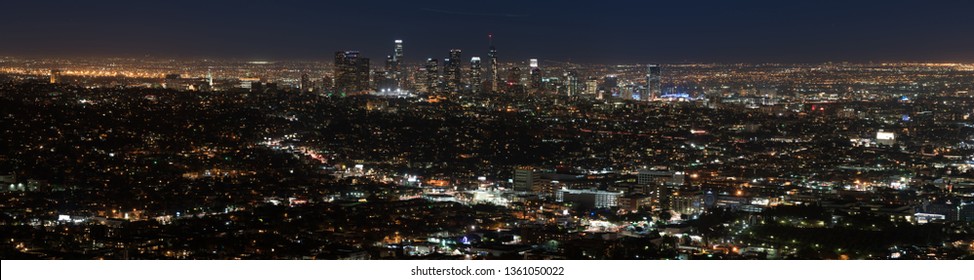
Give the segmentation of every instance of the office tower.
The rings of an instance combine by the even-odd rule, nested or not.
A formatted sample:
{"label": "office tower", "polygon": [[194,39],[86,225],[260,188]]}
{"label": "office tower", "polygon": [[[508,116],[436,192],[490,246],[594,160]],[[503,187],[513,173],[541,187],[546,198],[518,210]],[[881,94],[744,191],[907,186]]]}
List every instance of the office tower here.
{"label": "office tower", "polygon": [[166,74],[164,82],[164,88],[169,89],[182,90],[181,75],[179,74]]}
{"label": "office tower", "polygon": [[334,84],[333,79],[334,78],[327,76],[325,76],[318,80],[315,86],[315,92],[319,94],[323,94],[331,92]]}
{"label": "office tower", "polygon": [[530,59],[529,62],[530,70],[529,74],[530,76],[530,80],[529,84],[531,89],[537,90],[541,89],[542,85],[542,73],[538,63],[538,59]]}
{"label": "office tower", "polygon": [[394,56],[392,55],[387,55],[386,58],[384,70],[388,78],[394,78],[395,72],[395,63]]}
{"label": "office tower", "polygon": [[51,71],[50,69],[50,83],[52,84],[61,83],[62,81],[61,74],[61,70],[56,69],[52,69]]}
{"label": "office tower", "polygon": [[620,95],[633,100],[643,100],[635,85],[630,83],[626,83],[619,87],[620,91]]}
{"label": "office tower", "polygon": [[652,100],[660,96],[662,92],[660,75],[661,77],[661,70],[659,64],[647,64],[646,84],[646,88],[647,94],[643,95],[643,100]]}
{"label": "office tower", "polygon": [[703,212],[703,205],[702,196],[697,193],[684,194],[678,193],[672,193],[665,197],[656,197],[656,199],[664,199],[668,196],[669,200],[666,208],[685,216],[689,216]]}
{"label": "office tower", "polygon": [[555,201],[560,202],[565,202],[570,203],[574,206],[584,209],[605,209],[619,206],[619,201],[622,194],[621,192],[608,191],[595,189],[561,189],[556,192]]}
{"label": "office tower", "polygon": [[494,92],[498,91],[497,82],[499,78],[498,73],[498,69],[497,52],[492,42],[492,34],[489,34],[489,49],[488,56],[490,61],[489,66],[488,77],[488,83],[490,87],[490,91]]}
{"label": "office tower", "polygon": [[379,91],[394,91],[401,88],[399,85],[399,78],[397,68],[397,62],[394,55],[387,55],[384,69],[383,74],[380,79],[376,79],[375,84],[375,88]]}
{"label": "office tower", "polygon": [[335,53],[335,68],[334,72],[335,80],[335,90],[342,94],[355,93],[369,90],[369,82],[370,72],[369,59],[360,57],[358,51],[339,51]]}
{"label": "office tower", "polygon": [[250,91],[258,91],[261,87],[261,82],[260,78],[256,77],[244,77],[239,79],[239,83],[238,87],[244,89],[246,89]]}
{"label": "office tower", "polygon": [[441,93],[453,93],[452,80],[451,62],[449,57],[443,59],[443,62],[440,69],[440,73],[438,89]]}
{"label": "office tower", "polygon": [[506,83],[508,87],[514,87],[520,85],[521,75],[522,75],[520,67],[514,66],[516,67],[511,68],[509,72],[508,73],[508,79],[507,77]]}
{"label": "office tower", "polygon": [[367,91],[372,88],[370,84],[371,80],[371,75],[370,60],[367,58],[359,58],[358,61],[355,73],[356,75],[356,80],[361,91]]}
{"label": "office tower", "polygon": [[394,55],[393,59],[394,63],[393,71],[395,80],[397,81],[397,85],[400,89],[406,87],[406,70],[403,64],[404,55],[403,46],[403,40],[395,40],[394,42],[395,44]]}
{"label": "office tower", "polygon": [[594,95],[598,93],[598,80],[595,78],[589,78],[586,82],[585,86],[585,90],[584,93],[588,95]]}
{"label": "office tower", "polygon": [[206,78],[210,89],[212,90],[214,85],[213,78],[212,74],[211,69],[208,69]]}
{"label": "office tower", "polygon": [[395,48],[394,53],[395,57],[395,61],[400,62],[402,62],[404,56],[403,47],[403,40],[396,40],[394,42],[395,44]]}
{"label": "office tower", "polygon": [[481,61],[480,57],[472,57],[470,63],[470,80],[469,82],[472,93],[480,93],[481,91],[483,81],[481,77]]}
{"label": "office tower", "polygon": [[638,169],[637,184],[640,185],[666,184],[673,185],[683,185],[686,181],[684,172],[677,172],[664,170]]}
{"label": "office tower", "polygon": [[564,93],[568,96],[573,96],[578,95],[580,86],[578,80],[579,80],[577,72],[573,70],[571,70],[565,73],[565,89]]}
{"label": "office tower", "polygon": [[438,61],[432,58],[428,58],[426,64],[425,71],[426,69],[426,90],[428,94],[433,94],[437,92],[439,81]]}
{"label": "office tower", "polygon": [[357,59],[358,53],[357,51],[339,51],[335,53],[334,67],[335,87],[336,91],[344,93],[353,87],[353,76],[354,67],[352,64],[352,60]]}
{"label": "office tower", "polygon": [[542,181],[539,172],[535,172],[532,167],[526,166],[515,168],[513,182],[514,180],[514,190],[520,192],[539,192],[542,187]]}
{"label": "office tower", "polygon": [[300,91],[303,93],[307,93],[312,91],[313,87],[310,77],[307,73],[305,73],[301,75],[300,86]]}
{"label": "office tower", "polygon": [[462,84],[462,70],[461,50],[457,49],[452,49],[449,54],[449,58],[444,61],[444,75],[447,83],[447,87],[450,93],[455,93],[461,90]]}

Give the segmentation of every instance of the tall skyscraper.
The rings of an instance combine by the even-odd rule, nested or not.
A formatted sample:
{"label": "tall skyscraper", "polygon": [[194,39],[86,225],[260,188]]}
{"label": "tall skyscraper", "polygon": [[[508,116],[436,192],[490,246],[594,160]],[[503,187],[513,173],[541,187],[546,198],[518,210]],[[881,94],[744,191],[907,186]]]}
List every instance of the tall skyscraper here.
{"label": "tall skyscraper", "polygon": [[300,91],[303,93],[307,93],[312,92],[313,87],[312,82],[309,75],[305,73],[301,75],[300,86]]}
{"label": "tall skyscraper", "polygon": [[459,92],[462,87],[462,70],[461,49],[452,49],[449,53],[449,58],[443,62],[445,63],[444,75],[447,83],[447,87],[450,93],[455,93]]}
{"label": "tall skyscraper", "polygon": [[326,75],[316,82],[315,87],[315,92],[319,94],[331,93],[334,85],[333,78]]}
{"label": "tall skyscraper", "polygon": [[573,96],[578,95],[580,86],[577,72],[575,70],[571,70],[565,73],[565,91],[564,91],[567,96]]}
{"label": "tall skyscraper", "polygon": [[369,59],[360,57],[358,51],[339,51],[335,53],[335,90],[342,94],[355,93],[369,90],[369,80],[370,72]]}
{"label": "tall skyscraper", "polygon": [[49,80],[51,84],[61,83],[62,81],[61,74],[61,70],[56,69],[52,69],[51,71],[50,69],[50,78]]}
{"label": "tall skyscraper", "polygon": [[584,93],[588,95],[594,95],[598,93],[598,80],[594,78],[590,78],[586,81],[585,85],[585,89]]}
{"label": "tall skyscraper", "polygon": [[508,77],[506,81],[507,86],[509,87],[513,87],[520,86],[521,75],[521,71],[520,67],[515,66],[508,71]]}
{"label": "tall skyscraper", "polygon": [[388,77],[393,78],[395,77],[395,60],[393,55],[388,55],[386,56],[385,67],[385,71]]}
{"label": "tall skyscraper", "polygon": [[539,66],[538,59],[529,59],[530,73],[530,80],[529,84],[530,88],[534,90],[538,90],[542,88],[542,72]]}
{"label": "tall skyscraper", "polygon": [[481,61],[480,57],[472,57],[470,63],[470,80],[469,82],[472,93],[480,93],[482,89],[482,83],[483,83],[481,75],[482,70]]}
{"label": "tall skyscraper", "polygon": [[642,99],[647,101],[652,100],[660,96],[662,92],[660,75],[661,77],[661,70],[659,64],[647,64],[646,84],[646,89],[647,93],[643,97]]}
{"label": "tall skyscraper", "polygon": [[498,69],[497,52],[495,47],[492,41],[493,37],[492,34],[489,34],[489,48],[488,57],[490,60],[488,76],[488,83],[490,87],[490,90],[494,92],[498,91],[497,83],[499,78],[498,75]]}
{"label": "tall skyscraper", "polygon": [[404,55],[403,50],[403,40],[396,40],[394,41],[395,45],[395,48],[394,53],[396,61],[402,61]]}
{"label": "tall skyscraper", "polygon": [[438,90],[439,78],[438,63],[437,59],[428,58],[425,66],[426,74],[426,88],[428,94],[435,94]]}
{"label": "tall skyscraper", "polygon": [[403,40],[394,40],[395,46],[393,60],[393,78],[397,81],[397,85],[400,89],[405,87],[406,81],[406,75],[405,68],[403,65],[404,54],[403,51]]}

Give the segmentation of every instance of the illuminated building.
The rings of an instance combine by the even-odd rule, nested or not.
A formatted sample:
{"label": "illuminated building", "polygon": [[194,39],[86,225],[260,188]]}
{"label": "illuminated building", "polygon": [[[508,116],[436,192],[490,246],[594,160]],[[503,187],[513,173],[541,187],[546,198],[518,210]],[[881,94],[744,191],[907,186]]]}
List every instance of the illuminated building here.
{"label": "illuminated building", "polygon": [[680,185],[684,184],[686,175],[682,172],[677,172],[662,170],[639,169],[637,177],[637,184],[640,185],[663,184],[676,185]]}
{"label": "illuminated building", "polygon": [[598,93],[598,80],[594,78],[589,78],[591,79],[586,80],[584,93],[590,95],[594,95]]}
{"label": "illuminated building", "polygon": [[524,93],[524,87],[521,83],[522,71],[520,67],[515,66],[509,69],[507,73],[507,77],[504,81],[504,87],[503,89],[505,92],[518,94],[519,93]]}
{"label": "illuminated building", "polygon": [[618,206],[619,198],[622,194],[621,192],[616,192],[591,189],[561,189],[556,194],[556,201],[572,203],[584,209],[604,209]]}
{"label": "illuminated building", "polygon": [[164,82],[164,87],[167,89],[183,90],[183,87],[180,74],[166,74]]}
{"label": "illuminated building", "polygon": [[702,213],[704,209],[702,198],[701,196],[694,194],[689,195],[679,194],[672,194],[667,197],[668,199],[667,208],[681,214],[683,219],[688,219],[688,215],[692,215]]}
{"label": "illuminated building", "polygon": [[890,146],[895,144],[896,142],[895,132],[888,132],[881,130],[877,132],[876,137],[876,143],[882,145],[888,145]]}
{"label": "illuminated building", "polygon": [[481,75],[482,75],[482,70],[481,61],[480,57],[472,57],[470,63],[470,82],[469,80],[470,88],[472,93],[480,93],[482,88],[482,83],[483,83]]}
{"label": "illuminated building", "polygon": [[454,93],[459,92],[462,86],[462,70],[461,50],[457,49],[452,49],[449,53],[449,58],[444,61],[445,66],[444,71],[444,75],[447,83],[447,87],[450,93]]}
{"label": "illuminated building", "polygon": [[660,65],[656,64],[647,64],[646,84],[646,88],[647,94],[641,98],[644,100],[652,100],[662,95],[661,76],[661,69]]}
{"label": "illuminated building", "polygon": [[238,87],[244,89],[252,90],[259,87],[260,82],[260,78],[252,77],[246,77],[244,78],[240,78],[239,80],[240,82]]}
{"label": "illuminated building", "polygon": [[333,80],[330,76],[325,76],[315,82],[315,92],[321,94],[329,92],[331,92],[333,85]]}
{"label": "illuminated building", "polygon": [[958,220],[966,222],[974,222],[974,202],[970,201],[966,202],[959,203],[958,210]]}
{"label": "illuminated building", "polygon": [[394,78],[397,82],[397,86],[400,88],[406,87],[406,77],[405,68],[402,66],[404,57],[403,40],[394,40],[395,46],[393,60],[393,68]]}
{"label": "illuminated building", "polygon": [[646,209],[652,205],[652,197],[650,197],[640,193],[632,193],[618,198],[618,207],[625,210],[634,211],[644,209]]}
{"label": "illuminated building", "polygon": [[513,181],[515,182],[513,187],[515,191],[524,192],[540,192],[542,188],[542,181],[539,173],[534,171],[532,167],[520,167],[516,169],[515,168]]}
{"label": "illuminated building", "polygon": [[490,61],[489,66],[488,77],[487,77],[490,90],[494,92],[498,92],[497,82],[499,78],[498,74],[498,70],[497,51],[495,47],[492,42],[492,34],[489,34],[489,48],[488,57]]}
{"label": "illuminated building", "polygon": [[425,70],[426,74],[426,87],[427,93],[432,94],[436,93],[438,86],[439,82],[439,78],[438,61],[432,58],[428,58],[426,64]]}
{"label": "illuminated building", "polygon": [[542,73],[538,63],[538,59],[529,59],[530,73],[530,88],[536,90],[542,88]]}
{"label": "illuminated building", "polygon": [[579,84],[577,71],[572,70],[565,73],[565,89],[564,93],[568,96],[575,96],[579,94],[580,85]]}
{"label": "illuminated building", "polygon": [[368,58],[361,58],[358,51],[339,51],[335,53],[335,68],[334,72],[335,80],[335,90],[340,93],[344,94],[360,92],[369,90],[370,67]]}
{"label": "illuminated building", "polygon": [[306,93],[310,92],[313,90],[313,86],[310,77],[307,73],[305,73],[301,75],[300,86],[301,92]]}
{"label": "illuminated building", "polygon": [[53,84],[61,83],[62,78],[61,75],[61,70],[56,69],[52,69],[51,71],[50,69],[50,83]]}

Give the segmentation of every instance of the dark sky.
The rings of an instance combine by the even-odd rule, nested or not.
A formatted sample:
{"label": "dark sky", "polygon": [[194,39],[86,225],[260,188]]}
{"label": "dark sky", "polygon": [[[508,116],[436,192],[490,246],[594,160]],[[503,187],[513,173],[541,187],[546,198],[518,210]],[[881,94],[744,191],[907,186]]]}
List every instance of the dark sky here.
{"label": "dark sky", "polygon": [[143,56],[226,57],[256,59],[330,59],[336,50],[354,49],[378,61],[392,52],[393,39],[404,39],[407,61],[419,61],[429,57],[444,58],[452,47],[464,50],[463,57],[486,56],[487,34],[493,32],[501,60],[535,58],[562,61],[619,63],[732,62],[917,61],[974,62],[974,1],[722,1],[545,1],[538,0],[442,1],[384,1],[362,0],[336,1],[189,1],[175,0],[81,1],[43,0],[39,1],[5,1],[0,6],[0,55],[33,56]]}

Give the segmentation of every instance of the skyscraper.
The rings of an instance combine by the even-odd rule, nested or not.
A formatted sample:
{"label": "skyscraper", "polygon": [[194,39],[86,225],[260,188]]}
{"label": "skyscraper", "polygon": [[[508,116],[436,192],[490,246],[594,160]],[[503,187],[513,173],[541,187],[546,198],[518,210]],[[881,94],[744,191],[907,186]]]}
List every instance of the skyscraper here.
{"label": "skyscraper", "polygon": [[443,62],[445,63],[444,75],[447,83],[447,87],[450,93],[454,93],[459,92],[462,86],[462,70],[461,49],[452,49],[449,53],[449,58]]}
{"label": "skyscraper", "polygon": [[472,57],[470,63],[470,80],[469,82],[472,93],[480,93],[482,88],[482,83],[483,83],[481,75],[482,68],[481,61],[480,57]]}
{"label": "skyscraper", "polygon": [[492,34],[489,34],[489,49],[488,56],[490,60],[488,76],[488,81],[490,88],[490,90],[494,92],[498,91],[497,82],[499,78],[498,75],[498,69],[497,52],[492,42]]}
{"label": "skyscraper", "polygon": [[335,53],[335,90],[343,94],[354,93],[369,90],[369,79],[370,73],[369,59],[359,57],[359,51],[339,51]]}
{"label": "skyscraper", "polygon": [[575,70],[571,70],[565,73],[565,91],[564,91],[567,96],[573,96],[578,95],[580,86],[577,72]]}
{"label": "skyscraper", "polygon": [[387,90],[395,90],[400,88],[399,83],[397,67],[397,63],[394,55],[387,55],[385,65],[384,72],[381,79],[376,79],[375,84],[376,88],[380,91]]}
{"label": "skyscraper", "polygon": [[538,63],[538,59],[529,59],[530,73],[530,82],[529,84],[531,89],[536,90],[541,89],[542,85],[542,73]]}
{"label": "skyscraper", "polygon": [[387,75],[391,78],[394,78],[395,72],[395,60],[393,55],[388,55],[386,56],[385,67],[385,71]]}
{"label": "skyscraper", "polygon": [[331,93],[334,85],[333,78],[328,76],[324,76],[319,80],[315,83],[315,92],[319,94]]}
{"label": "skyscraper", "polygon": [[183,90],[184,88],[183,87],[182,78],[181,74],[167,74],[165,77],[164,83],[164,87],[167,89]]}
{"label": "skyscraper", "polygon": [[647,93],[641,98],[646,101],[652,100],[660,96],[662,91],[660,78],[661,74],[661,70],[658,64],[647,64],[646,84],[646,89]]}
{"label": "skyscraper", "polygon": [[588,95],[594,95],[598,93],[598,80],[594,78],[590,78],[586,81],[585,85],[585,89],[584,93]]}
{"label": "skyscraper", "polygon": [[428,94],[433,94],[437,93],[439,81],[438,60],[432,58],[428,58],[426,64],[425,68],[426,72],[426,88]]}
{"label": "skyscraper", "polygon": [[62,82],[61,79],[61,71],[57,69],[54,69],[50,70],[50,80],[49,80],[51,84],[54,84]]}
{"label": "skyscraper", "polygon": [[404,53],[403,52],[403,40],[394,40],[395,46],[393,60],[393,78],[397,81],[397,85],[400,89],[405,87],[406,81],[406,76],[405,69],[403,66]]}
{"label": "skyscraper", "polygon": [[307,73],[305,73],[301,75],[300,86],[300,90],[302,93],[306,93],[311,92],[313,87],[312,84],[310,77]]}
{"label": "skyscraper", "polygon": [[508,92],[513,92],[517,90],[522,89],[520,84],[521,76],[521,71],[520,67],[515,66],[508,71],[508,77],[506,81],[507,89],[508,87]]}
{"label": "skyscraper", "polygon": [[212,91],[214,85],[212,73],[211,69],[208,68],[207,71],[206,79],[209,87]]}

